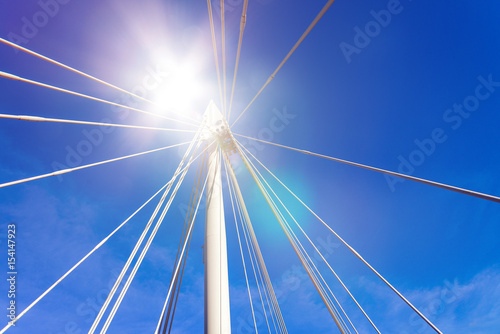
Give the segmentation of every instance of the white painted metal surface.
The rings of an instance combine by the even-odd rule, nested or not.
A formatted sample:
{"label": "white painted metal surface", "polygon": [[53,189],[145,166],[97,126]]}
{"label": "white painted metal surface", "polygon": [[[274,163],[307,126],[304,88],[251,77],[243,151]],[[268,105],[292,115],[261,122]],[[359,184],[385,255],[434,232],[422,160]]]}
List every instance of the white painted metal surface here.
{"label": "white painted metal surface", "polygon": [[226,125],[221,114],[213,102],[210,102],[204,115],[207,129],[204,134],[209,143],[216,139],[208,151],[208,176],[206,198],[206,216],[204,252],[205,274],[205,334],[222,334],[231,333],[228,278],[226,234],[221,179],[221,152],[219,148],[218,135]]}

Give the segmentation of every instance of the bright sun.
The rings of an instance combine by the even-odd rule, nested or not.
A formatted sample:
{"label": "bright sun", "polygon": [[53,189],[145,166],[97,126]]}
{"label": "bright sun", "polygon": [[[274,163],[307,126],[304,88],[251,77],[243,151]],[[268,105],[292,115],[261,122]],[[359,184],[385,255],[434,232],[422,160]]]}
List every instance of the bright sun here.
{"label": "bright sun", "polygon": [[186,115],[190,117],[196,117],[197,100],[205,99],[206,92],[204,80],[200,76],[200,63],[193,59],[189,59],[181,62],[173,62],[163,65],[166,74],[163,82],[160,88],[156,90],[153,100],[157,106],[156,112],[164,114],[176,113]]}

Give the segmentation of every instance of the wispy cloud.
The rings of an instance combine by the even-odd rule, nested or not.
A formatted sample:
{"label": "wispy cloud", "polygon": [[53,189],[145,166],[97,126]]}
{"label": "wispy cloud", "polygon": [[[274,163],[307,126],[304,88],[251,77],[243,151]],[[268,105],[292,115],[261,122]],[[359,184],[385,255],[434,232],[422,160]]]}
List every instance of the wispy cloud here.
{"label": "wispy cloud", "polygon": [[[446,333],[468,334],[473,333],[485,333],[498,334],[500,327],[500,268],[495,266],[486,269],[472,277],[469,281],[461,282],[457,279],[450,281],[446,280],[439,286],[403,291],[402,292],[421,312],[441,330]],[[435,332],[395,295],[379,282],[374,282],[363,277],[358,281],[365,291],[373,294],[374,298],[379,300],[380,309],[371,311],[375,313],[375,320],[381,323],[380,327],[388,332],[405,334],[406,333],[433,333]]]}
{"label": "wispy cloud", "polygon": [[[437,286],[400,291],[443,332],[448,333],[468,334],[472,333],[491,334],[498,334],[500,326],[500,268],[496,266],[486,269],[477,274],[469,280],[462,282],[457,279],[451,280],[445,280]],[[382,332],[403,334],[418,333],[436,333],[422,320],[402,301],[382,283],[374,279],[363,276],[358,279],[357,297],[362,305],[367,305],[365,309],[377,326]],[[292,291],[287,291],[286,296],[282,296],[280,303],[286,324],[297,333],[337,333],[337,328],[313,286],[304,281],[300,288]],[[370,333],[375,331],[360,312],[341,296],[337,296],[359,332]],[[248,304],[248,298],[246,288],[240,287],[231,287],[231,297],[236,298],[242,311],[244,303]],[[238,324],[239,333],[249,333],[253,326],[251,318],[240,314],[238,319],[245,319],[242,323],[232,325],[234,330]],[[253,300],[257,310],[260,306],[258,297],[252,287]],[[265,324],[264,319],[258,319],[260,329],[264,330]]]}

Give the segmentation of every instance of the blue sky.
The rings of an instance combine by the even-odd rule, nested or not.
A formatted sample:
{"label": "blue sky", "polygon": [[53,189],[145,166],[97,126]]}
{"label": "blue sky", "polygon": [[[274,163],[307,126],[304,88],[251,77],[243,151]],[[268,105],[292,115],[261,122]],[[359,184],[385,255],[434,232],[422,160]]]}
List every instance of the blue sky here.
{"label": "blue sky", "polygon": [[[495,1],[465,2],[414,0],[364,2],[337,0],[263,93],[234,127],[233,132],[499,196],[500,62],[500,7]],[[500,333],[500,209],[499,204],[407,181],[398,182],[383,175],[262,144],[240,140],[445,333]],[[220,104],[205,1],[68,1],[59,3],[29,0],[2,4],[0,15],[0,36],[124,88],[167,101],[167,105],[199,118],[211,99]],[[184,153],[181,148],[0,189],[1,246],[6,244],[7,225],[15,221],[17,228],[17,303],[22,310],[169,180]],[[192,134],[119,129],[106,133],[93,126],[22,122],[4,119],[0,121],[0,179],[2,183],[53,171],[58,166],[77,166],[190,140]],[[87,333],[98,308],[156,205],[151,204],[7,332],[18,333]],[[339,332],[250,177],[236,158],[239,181],[290,333],[335,333]],[[231,120],[242,111],[327,1],[250,0]],[[109,331],[113,333],[153,332],[167,291],[186,204],[195,175],[191,170]],[[326,251],[330,262],[384,333],[433,333],[413,313],[290,196],[273,183],[312,238]],[[0,113],[182,128],[186,126],[0,78]],[[123,94],[0,44],[0,70],[129,105],[135,103]],[[202,254],[204,213],[202,209],[196,225],[174,326],[174,333],[197,333],[203,331],[203,275]],[[251,319],[230,205],[226,204],[233,333],[250,333]],[[242,4],[241,0],[226,1],[227,77],[231,88]],[[361,333],[373,331],[329,277]],[[2,281],[0,299],[3,308],[8,303],[6,281]],[[84,154],[77,154],[89,137],[95,140]],[[214,19],[220,19],[218,5],[214,4]],[[187,86],[188,98],[177,92]],[[158,112],[144,103],[137,106]],[[259,331],[266,331],[261,317]]]}

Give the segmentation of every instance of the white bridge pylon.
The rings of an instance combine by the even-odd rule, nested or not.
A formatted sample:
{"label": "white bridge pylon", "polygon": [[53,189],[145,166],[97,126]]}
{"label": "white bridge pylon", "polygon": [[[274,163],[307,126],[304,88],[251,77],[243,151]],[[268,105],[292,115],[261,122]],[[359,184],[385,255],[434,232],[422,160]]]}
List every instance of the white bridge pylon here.
{"label": "white bridge pylon", "polygon": [[205,271],[205,334],[222,334],[231,333],[229,297],[226,232],[221,179],[221,145],[224,145],[222,134],[228,130],[227,124],[214,102],[211,100],[204,114],[204,127],[202,136],[211,145],[208,149],[208,175],[206,195],[206,211],[204,257]]}

